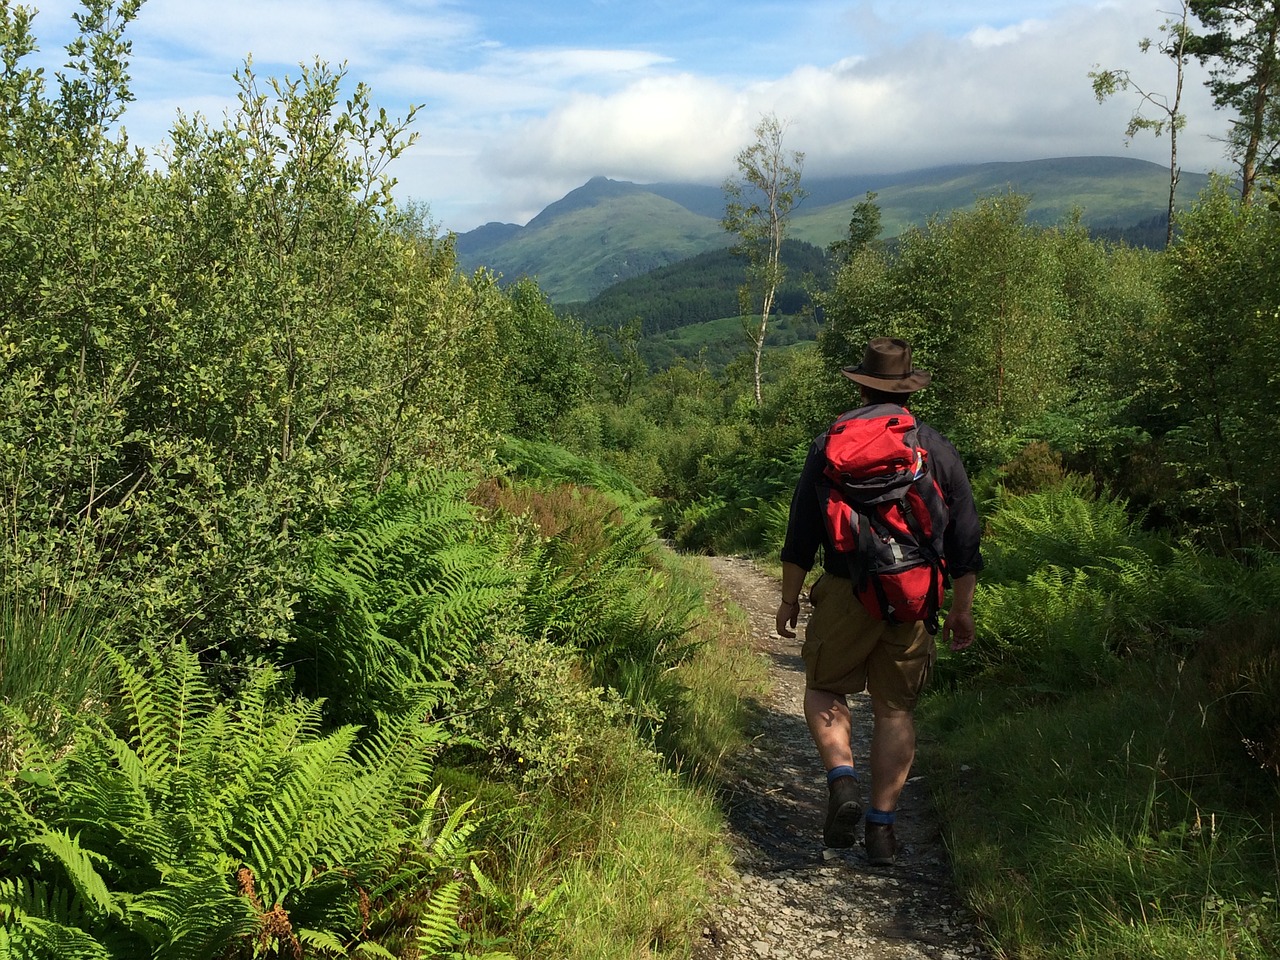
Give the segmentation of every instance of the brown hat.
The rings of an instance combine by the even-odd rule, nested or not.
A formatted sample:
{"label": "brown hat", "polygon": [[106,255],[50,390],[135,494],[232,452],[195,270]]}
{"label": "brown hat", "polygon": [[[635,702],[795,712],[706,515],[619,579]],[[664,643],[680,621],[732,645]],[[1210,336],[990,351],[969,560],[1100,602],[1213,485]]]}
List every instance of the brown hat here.
{"label": "brown hat", "polygon": [[923,388],[931,382],[931,376],[928,372],[916,369],[912,366],[910,345],[901,339],[882,337],[877,337],[868,342],[861,365],[842,367],[841,373],[849,379],[873,389],[891,393],[910,393]]}

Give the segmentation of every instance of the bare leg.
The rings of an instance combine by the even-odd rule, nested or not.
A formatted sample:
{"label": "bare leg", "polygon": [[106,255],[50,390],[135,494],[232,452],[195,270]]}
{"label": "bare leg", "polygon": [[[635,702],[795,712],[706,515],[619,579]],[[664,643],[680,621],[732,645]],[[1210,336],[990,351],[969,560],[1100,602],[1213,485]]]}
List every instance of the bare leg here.
{"label": "bare leg", "polygon": [[[844,696],[820,690],[807,689],[804,702],[806,719],[813,739],[827,772],[842,766],[852,768],[854,761],[851,743],[852,718]],[[823,839],[825,846],[833,848],[847,848],[854,845],[863,810],[859,797],[860,791],[856,781],[849,777],[839,777],[829,782],[828,810],[823,829]]]}
{"label": "bare leg", "polygon": [[873,700],[873,713],[875,720],[870,750],[871,804],[873,808],[887,812],[894,812],[914,759],[916,743],[913,712],[890,708]]}
{"label": "bare leg", "polygon": [[843,695],[815,689],[806,689],[804,700],[805,716],[810,732],[826,770],[843,765],[853,766],[854,761],[851,743],[852,719]]}

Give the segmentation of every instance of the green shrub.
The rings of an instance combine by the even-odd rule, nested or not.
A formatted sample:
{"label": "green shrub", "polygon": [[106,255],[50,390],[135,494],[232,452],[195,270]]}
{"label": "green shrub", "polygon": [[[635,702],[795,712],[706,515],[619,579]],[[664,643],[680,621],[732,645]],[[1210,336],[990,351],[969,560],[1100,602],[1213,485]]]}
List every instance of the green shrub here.
{"label": "green shrub", "polygon": [[240,102],[220,125],[195,115],[175,122],[163,171],[156,171],[116,125],[129,101],[126,29],[140,3],[87,0],[56,91],[46,91],[42,73],[21,65],[36,45],[26,13],[0,16],[0,82],[6,106],[0,121],[0,219],[13,242],[0,246],[0,365],[0,526],[0,576],[15,596],[55,605],[106,603],[129,612],[117,621],[125,635],[164,643],[178,635],[211,660],[234,664],[277,655],[289,636],[294,602],[307,574],[306,540],[321,531],[331,510],[365,496],[397,471],[472,466],[484,457],[502,353],[497,328],[516,308],[489,277],[461,278],[451,245],[392,202],[385,166],[410,144],[407,125],[374,108],[368,88],[319,63],[266,85],[247,68],[238,75]]}
{"label": "green shrub", "polygon": [[624,726],[628,715],[613,692],[590,684],[575,650],[543,637],[531,637],[500,629],[477,646],[475,668],[459,678],[456,707],[444,722],[462,742],[480,749],[487,769],[496,776],[529,787],[544,785],[554,791],[572,795],[579,792],[575,785],[598,752],[597,738],[609,727]]}
{"label": "green shrub", "polygon": [[1062,456],[1041,441],[1029,444],[1015,457],[999,469],[1000,480],[1007,491],[1014,494],[1032,493],[1042,489],[1061,485],[1066,478]]}

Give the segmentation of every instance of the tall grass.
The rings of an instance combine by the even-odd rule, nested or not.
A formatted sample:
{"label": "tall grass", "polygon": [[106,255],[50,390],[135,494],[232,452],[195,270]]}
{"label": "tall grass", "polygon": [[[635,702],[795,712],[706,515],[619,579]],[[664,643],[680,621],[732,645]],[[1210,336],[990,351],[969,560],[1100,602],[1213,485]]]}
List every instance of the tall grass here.
{"label": "tall grass", "polygon": [[509,946],[520,957],[566,960],[626,960],[630,958],[687,957],[711,898],[711,885],[729,861],[721,840],[722,817],[707,793],[689,790],[658,756],[616,729],[603,731],[594,743],[595,754],[567,797],[545,789],[489,798],[495,821],[490,843],[495,873],[512,895],[527,890],[530,903],[554,892],[554,903],[539,919],[540,940],[530,940],[528,923],[520,922]]}
{"label": "tall grass", "polygon": [[111,674],[99,640],[109,637],[111,624],[83,607],[51,607],[20,601],[8,595],[0,596],[0,702],[22,710],[52,739],[69,732],[68,718],[103,705],[104,691],[110,686]]}
{"label": "tall grass", "polygon": [[959,883],[1005,954],[1033,960],[1096,960],[1135,957],[1264,959],[1280,951],[1280,845],[1276,833],[1277,783],[1207,722],[1215,696],[1195,668],[1165,664],[1128,664],[1113,684],[1060,699],[1040,699],[988,689],[942,694],[928,700],[923,710],[922,761],[931,769]]}

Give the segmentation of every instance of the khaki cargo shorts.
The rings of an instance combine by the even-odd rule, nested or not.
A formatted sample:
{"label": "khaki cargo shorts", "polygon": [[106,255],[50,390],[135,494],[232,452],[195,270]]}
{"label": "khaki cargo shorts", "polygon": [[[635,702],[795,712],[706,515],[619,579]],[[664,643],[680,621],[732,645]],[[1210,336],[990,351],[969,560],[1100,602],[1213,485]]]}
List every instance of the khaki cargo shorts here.
{"label": "khaki cargo shorts", "polygon": [[856,597],[851,580],[824,574],[814,585],[809,596],[814,608],[807,624],[802,650],[808,687],[841,694],[869,691],[874,699],[894,709],[912,710],[929,679],[936,657],[934,638],[921,623],[892,624],[873,618]]}

